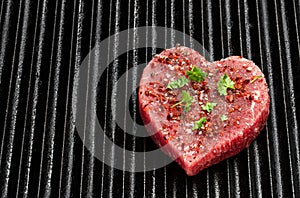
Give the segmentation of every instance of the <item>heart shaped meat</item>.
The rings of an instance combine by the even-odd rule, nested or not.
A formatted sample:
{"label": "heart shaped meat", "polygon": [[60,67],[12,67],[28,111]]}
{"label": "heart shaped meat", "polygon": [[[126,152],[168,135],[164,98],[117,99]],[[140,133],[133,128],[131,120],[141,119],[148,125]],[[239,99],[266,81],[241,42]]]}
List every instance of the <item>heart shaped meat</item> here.
{"label": "heart shaped meat", "polygon": [[269,112],[269,99],[267,83],[261,70],[251,61],[238,56],[234,56],[212,63],[207,61],[198,52],[186,47],[175,47],[164,51],[153,58],[144,70],[140,83],[139,92],[139,105],[142,118],[147,129],[158,146],[171,157],[175,159],[188,175],[194,175],[203,169],[208,167],[236,154],[248,146],[258,135],[265,125]]}

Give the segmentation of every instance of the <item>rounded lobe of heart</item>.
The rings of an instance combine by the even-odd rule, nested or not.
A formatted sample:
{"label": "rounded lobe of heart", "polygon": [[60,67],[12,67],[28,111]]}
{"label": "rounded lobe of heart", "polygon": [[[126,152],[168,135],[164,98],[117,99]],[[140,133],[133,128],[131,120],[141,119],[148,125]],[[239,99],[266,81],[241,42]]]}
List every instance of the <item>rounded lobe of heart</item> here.
{"label": "rounded lobe of heart", "polygon": [[[203,169],[211,165],[219,162],[238,153],[249,145],[258,135],[265,125],[269,112],[269,105],[270,101],[267,84],[264,75],[258,67],[251,61],[239,56],[234,56],[211,63],[207,61],[198,52],[186,47],[178,47],[165,50],[161,53],[153,58],[144,70],[141,78],[139,90],[139,106],[141,115],[145,125],[151,136],[157,145],[164,149],[162,150],[176,160],[179,165],[185,170],[188,175],[194,175]],[[166,88],[168,83],[183,77],[189,78],[186,71],[191,69],[196,66],[206,73],[205,81],[199,82],[190,81],[182,87],[171,90]],[[220,95],[218,88],[218,81],[226,73],[235,84],[233,89],[227,89],[227,96]],[[193,99],[190,110],[186,111],[184,103],[176,105],[182,98],[182,91],[186,91]],[[201,128],[192,130],[196,121],[203,117],[207,120]],[[210,112],[202,108],[209,102],[216,104]],[[228,118],[222,120],[221,116]]]}

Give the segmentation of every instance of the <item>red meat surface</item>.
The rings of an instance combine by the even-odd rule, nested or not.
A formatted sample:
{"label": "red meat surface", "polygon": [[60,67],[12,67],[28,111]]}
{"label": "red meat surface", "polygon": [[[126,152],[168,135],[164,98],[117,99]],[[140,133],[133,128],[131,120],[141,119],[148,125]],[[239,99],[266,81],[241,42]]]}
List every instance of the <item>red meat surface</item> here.
{"label": "red meat surface", "polygon": [[[141,115],[144,123],[148,131],[155,142],[163,151],[175,160],[185,171],[189,176],[194,175],[205,168],[217,163],[238,153],[249,145],[259,134],[266,122],[269,112],[269,105],[270,101],[268,93],[268,87],[264,75],[259,68],[251,61],[239,56],[234,56],[211,63],[207,61],[198,52],[186,47],[180,46],[165,50],[151,60],[144,70],[140,81],[139,94],[139,106]],[[183,77],[189,78],[186,72],[192,69],[193,67],[197,67],[207,74],[204,81],[198,82],[191,80],[185,86],[175,89],[166,89],[168,83]],[[234,83],[234,89],[227,89],[227,95],[221,95],[218,91],[217,84],[223,74],[227,74]],[[189,111],[184,111],[184,103],[177,105],[173,105],[182,100],[182,90],[186,91],[194,98]],[[201,128],[192,130],[194,123],[204,116],[207,120]],[[210,113],[202,107],[208,102],[217,103]],[[227,120],[221,119],[221,116],[227,117]]]}

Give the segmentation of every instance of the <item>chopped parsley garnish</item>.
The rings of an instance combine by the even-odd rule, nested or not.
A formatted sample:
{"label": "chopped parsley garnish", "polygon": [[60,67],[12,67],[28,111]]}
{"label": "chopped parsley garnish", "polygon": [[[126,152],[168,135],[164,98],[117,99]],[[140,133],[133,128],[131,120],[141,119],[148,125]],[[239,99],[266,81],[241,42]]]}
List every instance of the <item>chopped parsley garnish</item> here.
{"label": "chopped parsley garnish", "polygon": [[206,112],[211,112],[213,109],[217,104],[218,103],[208,102],[207,102],[205,106],[202,107],[202,109],[208,111]]}
{"label": "chopped parsley garnish", "polygon": [[182,76],[184,77],[180,77],[179,79],[169,82],[166,88],[169,89],[175,89],[180,88],[187,84],[189,81],[186,77]]}
{"label": "chopped parsley garnish", "polygon": [[184,90],[182,92],[182,97],[181,101],[171,106],[171,108],[172,108],[180,104],[185,103],[184,107],[184,111],[187,112],[190,110],[191,105],[194,100],[192,96],[190,96],[188,92]]}
{"label": "chopped parsley garnish", "polygon": [[222,76],[221,77],[217,84],[218,86],[218,91],[221,96],[223,95],[226,96],[227,94],[227,90],[228,88],[232,89],[236,89],[234,87],[235,84],[230,78],[227,74],[225,74]]}
{"label": "chopped parsley garnish", "polygon": [[206,117],[204,117],[200,118],[197,122],[196,120],[192,129],[193,130],[197,130],[201,128],[206,121],[207,123],[207,121]]}
{"label": "chopped parsley garnish", "polygon": [[257,80],[258,79],[263,77],[261,76],[256,76],[250,81],[250,85],[251,84]]}
{"label": "chopped parsley garnish", "polygon": [[223,115],[221,115],[220,119],[221,121],[225,121],[229,119],[228,118],[224,113]]}
{"label": "chopped parsley garnish", "polygon": [[189,79],[194,81],[199,82],[204,80],[207,74],[204,72],[199,68],[195,66],[193,66],[193,67],[190,71],[186,71],[187,76],[188,74]]}

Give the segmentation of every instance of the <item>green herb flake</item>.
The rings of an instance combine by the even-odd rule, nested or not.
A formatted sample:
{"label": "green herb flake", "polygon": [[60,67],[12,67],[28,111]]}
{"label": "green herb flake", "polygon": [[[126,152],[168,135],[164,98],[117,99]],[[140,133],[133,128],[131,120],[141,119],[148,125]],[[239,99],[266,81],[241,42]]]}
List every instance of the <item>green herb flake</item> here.
{"label": "green herb flake", "polygon": [[223,115],[221,115],[220,119],[221,121],[225,121],[229,119],[228,118],[224,113]]}
{"label": "green herb flake", "polygon": [[227,74],[224,74],[224,75],[220,77],[220,79],[217,84],[218,88],[218,91],[221,96],[223,95],[226,96],[227,94],[227,90],[228,88],[232,89],[236,89],[234,87],[235,84],[230,78]]}
{"label": "green herb flake", "polygon": [[251,85],[253,83],[260,78],[262,78],[262,76],[255,76],[250,82]]}
{"label": "green herb flake", "polygon": [[200,118],[197,122],[196,120],[192,129],[193,130],[197,130],[201,128],[206,121],[207,123],[207,121],[206,117],[204,117]]}
{"label": "green herb flake", "polygon": [[199,82],[204,80],[207,74],[201,70],[201,69],[195,66],[194,65],[190,71],[186,71],[186,73],[188,76],[190,80],[194,81]]}
{"label": "green herb flake", "polygon": [[166,88],[169,89],[175,89],[180,88],[186,85],[186,83],[187,85],[189,81],[186,77],[182,76],[184,77],[180,77],[179,79],[169,82]]}
{"label": "green herb flake", "polygon": [[194,100],[192,96],[190,96],[188,92],[184,90],[182,92],[182,97],[181,101],[171,106],[171,108],[172,108],[180,104],[185,103],[184,107],[184,111],[186,112],[190,111],[190,109],[191,105]]}
{"label": "green herb flake", "polygon": [[202,109],[208,111],[206,112],[211,112],[213,109],[217,104],[218,103],[211,102],[207,102],[205,106],[202,107]]}

